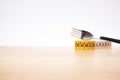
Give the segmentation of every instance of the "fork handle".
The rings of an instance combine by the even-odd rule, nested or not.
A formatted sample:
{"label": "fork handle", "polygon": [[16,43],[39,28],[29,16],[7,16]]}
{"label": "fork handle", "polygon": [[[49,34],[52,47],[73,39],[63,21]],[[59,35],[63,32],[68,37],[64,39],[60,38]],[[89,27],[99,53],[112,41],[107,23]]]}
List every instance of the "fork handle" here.
{"label": "fork handle", "polygon": [[107,40],[112,42],[119,43],[120,45],[120,40],[118,39],[111,38],[102,36],[100,36],[100,39]]}

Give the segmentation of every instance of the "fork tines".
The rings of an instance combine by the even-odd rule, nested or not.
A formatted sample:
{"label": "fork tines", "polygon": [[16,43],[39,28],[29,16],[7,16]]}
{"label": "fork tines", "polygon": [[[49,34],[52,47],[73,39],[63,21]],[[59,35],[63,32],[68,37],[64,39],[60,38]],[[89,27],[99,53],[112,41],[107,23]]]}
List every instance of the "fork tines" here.
{"label": "fork tines", "polygon": [[77,28],[72,28],[72,30],[71,35],[77,38],[81,39],[82,34],[82,30],[76,29]]}

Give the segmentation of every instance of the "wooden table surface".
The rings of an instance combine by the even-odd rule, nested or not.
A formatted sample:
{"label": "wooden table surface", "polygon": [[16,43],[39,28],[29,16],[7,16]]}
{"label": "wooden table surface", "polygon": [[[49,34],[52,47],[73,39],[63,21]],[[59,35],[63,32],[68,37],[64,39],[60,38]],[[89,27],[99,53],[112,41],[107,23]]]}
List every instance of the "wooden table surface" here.
{"label": "wooden table surface", "polygon": [[120,80],[120,47],[105,48],[101,48],[94,50],[88,50],[84,51],[79,50],[79,51],[71,47],[0,47],[0,80]]}

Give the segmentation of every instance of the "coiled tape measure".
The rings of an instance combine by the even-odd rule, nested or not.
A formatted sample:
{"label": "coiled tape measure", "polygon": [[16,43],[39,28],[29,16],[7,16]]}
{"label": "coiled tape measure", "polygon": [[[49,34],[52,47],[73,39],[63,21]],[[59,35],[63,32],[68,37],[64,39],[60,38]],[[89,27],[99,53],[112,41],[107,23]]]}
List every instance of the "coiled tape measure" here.
{"label": "coiled tape measure", "polygon": [[111,46],[111,42],[109,41],[103,40],[97,39],[99,40],[75,40],[75,48],[78,49],[84,50],[89,49],[103,48],[107,48],[105,47],[110,48]]}

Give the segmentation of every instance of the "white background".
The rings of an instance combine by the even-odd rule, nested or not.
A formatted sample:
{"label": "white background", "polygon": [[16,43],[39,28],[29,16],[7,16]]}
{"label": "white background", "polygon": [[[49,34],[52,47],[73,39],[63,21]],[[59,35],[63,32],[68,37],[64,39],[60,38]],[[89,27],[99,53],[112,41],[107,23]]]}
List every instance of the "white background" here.
{"label": "white background", "polygon": [[17,46],[66,46],[73,46],[75,38],[70,35],[71,31],[71,28],[74,27],[81,29],[87,30],[91,32],[96,36],[94,37],[105,36],[120,39],[120,1],[118,0],[0,0],[0,46]]}

